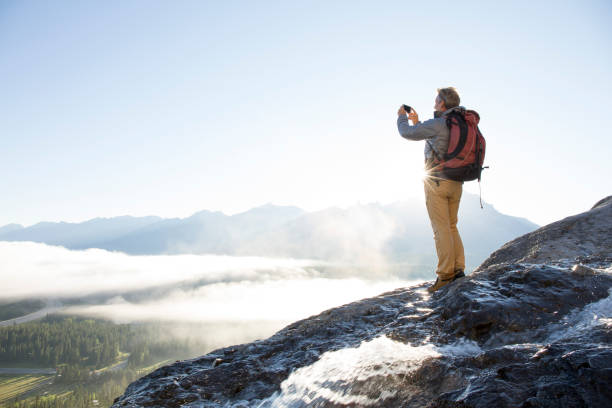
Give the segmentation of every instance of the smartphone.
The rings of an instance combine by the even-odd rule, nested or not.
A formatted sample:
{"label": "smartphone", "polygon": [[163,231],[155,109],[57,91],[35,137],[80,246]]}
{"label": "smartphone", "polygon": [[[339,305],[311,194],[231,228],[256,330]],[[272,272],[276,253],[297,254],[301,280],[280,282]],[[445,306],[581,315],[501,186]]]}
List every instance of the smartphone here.
{"label": "smartphone", "polygon": [[405,104],[403,104],[403,106],[406,112],[409,113],[410,113],[410,112],[412,108],[409,106]]}

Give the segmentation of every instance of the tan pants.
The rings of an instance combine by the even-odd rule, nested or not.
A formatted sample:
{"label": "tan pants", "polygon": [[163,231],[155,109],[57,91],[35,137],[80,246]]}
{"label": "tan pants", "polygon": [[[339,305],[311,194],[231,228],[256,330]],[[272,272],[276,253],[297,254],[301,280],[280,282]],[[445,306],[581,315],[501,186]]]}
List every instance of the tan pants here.
{"label": "tan pants", "polygon": [[440,179],[435,179],[431,177],[426,177],[424,185],[426,204],[433,231],[438,261],[436,273],[440,279],[447,279],[453,277],[457,269],[465,270],[465,261],[464,250],[461,238],[457,229],[457,217],[462,191],[462,183],[456,181]]}

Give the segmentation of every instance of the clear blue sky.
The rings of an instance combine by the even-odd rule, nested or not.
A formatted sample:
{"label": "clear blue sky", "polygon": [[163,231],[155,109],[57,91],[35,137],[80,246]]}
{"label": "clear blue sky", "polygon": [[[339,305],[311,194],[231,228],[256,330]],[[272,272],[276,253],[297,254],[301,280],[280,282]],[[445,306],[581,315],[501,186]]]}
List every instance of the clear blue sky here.
{"label": "clear blue sky", "polygon": [[[423,120],[432,116],[436,87],[457,86],[464,105],[481,113],[481,129],[488,141],[487,164],[492,167],[483,175],[483,198],[501,211],[543,224],[585,210],[612,191],[610,99],[612,92],[612,3],[608,1],[426,2],[310,1],[303,2],[109,1],[0,1],[0,226],[13,222],[30,225],[40,221],[81,221],[99,216],[135,215],[186,216],[203,209],[220,210],[230,214],[266,203],[293,204],[309,210],[371,202],[385,203],[422,196],[421,173],[423,143],[402,140],[396,129],[397,108],[404,102],[414,107]],[[469,183],[465,191],[478,192],[478,184]]]}

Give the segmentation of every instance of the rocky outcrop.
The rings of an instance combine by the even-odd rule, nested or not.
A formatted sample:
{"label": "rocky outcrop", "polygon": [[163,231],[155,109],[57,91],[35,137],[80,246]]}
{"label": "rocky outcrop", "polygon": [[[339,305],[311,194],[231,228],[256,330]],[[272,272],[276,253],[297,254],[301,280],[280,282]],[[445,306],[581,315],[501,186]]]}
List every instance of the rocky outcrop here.
{"label": "rocky outcrop", "polygon": [[362,407],[612,407],[612,271],[612,216],[612,200],[609,196],[590,211],[547,226],[505,245],[469,276],[443,288],[430,296],[423,285],[398,290],[329,310],[318,315],[292,324],[266,340],[220,349],[202,357],[163,367],[130,385],[123,396],[116,400],[114,407]]}
{"label": "rocky outcrop", "polygon": [[490,257],[483,262],[478,269],[483,269],[491,265],[507,262],[546,262],[564,258],[573,258],[577,256],[599,256],[609,254],[612,249],[612,196],[609,196],[595,204],[590,211],[569,217],[538,229],[533,232],[524,235],[507,243],[498,250],[492,253]]}

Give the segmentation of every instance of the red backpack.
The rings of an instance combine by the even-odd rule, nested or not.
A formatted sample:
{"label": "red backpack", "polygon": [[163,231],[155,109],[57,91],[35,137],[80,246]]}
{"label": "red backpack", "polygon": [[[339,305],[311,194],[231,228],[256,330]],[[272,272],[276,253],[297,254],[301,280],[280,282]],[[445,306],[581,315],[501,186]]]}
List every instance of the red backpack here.
{"label": "red backpack", "polygon": [[462,110],[454,110],[446,115],[446,123],[450,131],[449,143],[447,151],[441,156],[432,148],[434,155],[434,159],[429,170],[434,173],[440,173],[446,178],[457,181],[463,181],[480,180],[485,155],[486,143],[478,127],[480,118],[477,112],[472,110]]}

